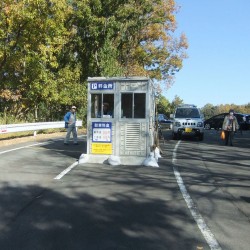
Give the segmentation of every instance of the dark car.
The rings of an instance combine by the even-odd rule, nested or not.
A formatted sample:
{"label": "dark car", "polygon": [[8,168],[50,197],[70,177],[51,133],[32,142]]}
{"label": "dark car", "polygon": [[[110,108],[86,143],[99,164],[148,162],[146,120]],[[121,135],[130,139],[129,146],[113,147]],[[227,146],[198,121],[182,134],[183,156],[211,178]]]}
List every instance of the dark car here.
{"label": "dark car", "polygon": [[250,114],[244,114],[243,120],[241,124],[241,129],[244,130],[250,130]]}
{"label": "dark car", "polygon": [[[229,113],[221,113],[221,114],[214,116],[204,121],[204,128],[207,129],[213,129],[211,128],[217,129],[217,130],[222,128],[222,126],[225,116]],[[240,113],[236,113],[234,114],[236,117],[239,125],[242,130],[246,129],[250,129],[245,127],[248,127],[245,124],[243,117],[247,115],[245,115]],[[248,117],[248,122],[249,120],[249,115]],[[246,118],[247,120],[247,117]]]}
{"label": "dark car", "polygon": [[172,122],[173,124],[172,120],[168,119],[166,115],[162,114],[158,114],[157,118],[158,122],[158,123],[162,129],[166,129],[164,128],[171,129],[172,127]]}

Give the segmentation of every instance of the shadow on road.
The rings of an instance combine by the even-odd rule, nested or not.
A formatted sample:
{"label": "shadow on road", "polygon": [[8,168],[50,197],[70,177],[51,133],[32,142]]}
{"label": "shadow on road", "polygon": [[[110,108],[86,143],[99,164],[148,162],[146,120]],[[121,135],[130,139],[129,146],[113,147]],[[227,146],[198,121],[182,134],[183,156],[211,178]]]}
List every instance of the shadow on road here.
{"label": "shadow on road", "polygon": [[85,138],[79,138],[78,141],[79,144],[74,146],[73,141],[69,141],[69,145],[64,145],[63,140],[64,139],[50,140],[48,141],[51,143],[41,146],[43,147],[50,150],[54,152],[57,152],[64,155],[77,159],[79,159],[80,155],[84,153],[85,155],[87,151],[87,143]]}
{"label": "shadow on road", "polygon": [[[174,180],[166,182],[165,169],[143,168],[147,171],[140,172],[140,167],[135,171],[128,169],[115,169],[111,171],[107,169],[86,167],[83,172],[79,169],[78,177],[81,179],[74,178],[74,182],[59,182],[58,187],[42,189],[38,186],[14,187],[4,186],[0,189],[1,201],[1,220],[0,249],[25,250],[43,249],[50,250],[60,249],[89,250],[139,250],[194,249],[201,244],[199,232],[187,211],[183,212],[183,208],[181,204],[181,199]],[[10,197],[16,197],[18,193],[19,207],[11,204]],[[166,196],[166,190],[171,190],[173,197]],[[197,232],[195,233],[186,233],[188,228]],[[34,195],[32,190],[36,190],[36,195],[32,197]],[[71,191],[66,195],[67,188]],[[185,224],[192,227],[185,228]]]}

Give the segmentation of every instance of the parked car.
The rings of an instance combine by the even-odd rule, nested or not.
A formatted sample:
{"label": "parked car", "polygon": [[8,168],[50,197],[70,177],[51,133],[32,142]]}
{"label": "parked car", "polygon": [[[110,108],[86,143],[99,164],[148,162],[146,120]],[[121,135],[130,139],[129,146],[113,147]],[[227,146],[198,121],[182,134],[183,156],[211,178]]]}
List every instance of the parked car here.
{"label": "parked car", "polygon": [[[241,129],[244,130],[250,130],[250,114],[244,114],[243,120],[241,124]],[[245,116],[245,120],[244,118]]]}
{"label": "parked car", "polygon": [[[212,128],[217,130],[222,128],[222,126],[225,116],[229,113],[223,113],[216,115],[204,121],[204,128],[207,129],[212,129]],[[245,115],[247,120],[248,118],[248,125],[249,123],[249,114],[248,117],[244,114],[238,113],[233,114],[236,116],[238,123],[241,129],[249,129],[250,125],[249,127],[244,121],[243,118]]]}
{"label": "parked car", "polygon": [[200,141],[202,141],[204,136],[204,128],[203,119],[204,117],[200,110],[196,105],[190,104],[183,104],[178,106],[175,110],[174,114],[169,115],[173,118],[172,137],[174,140],[179,139],[183,136],[187,136],[198,137]]}
{"label": "parked car", "polygon": [[163,129],[171,129],[172,127],[172,125],[173,121],[169,119],[168,118],[166,115],[162,114],[158,114],[157,119],[158,121],[158,125]]}
{"label": "parked car", "polygon": [[218,115],[216,115],[204,121],[204,128],[207,129],[217,129],[217,130],[222,128],[222,126],[224,119],[225,115],[229,114],[227,113],[222,113]]}

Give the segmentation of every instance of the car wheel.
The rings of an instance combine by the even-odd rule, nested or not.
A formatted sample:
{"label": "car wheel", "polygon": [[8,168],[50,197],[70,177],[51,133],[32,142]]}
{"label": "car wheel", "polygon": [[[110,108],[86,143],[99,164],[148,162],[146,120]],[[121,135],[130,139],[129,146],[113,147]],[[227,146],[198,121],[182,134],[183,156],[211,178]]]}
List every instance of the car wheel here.
{"label": "car wheel", "polygon": [[205,129],[210,130],[211,128],[210,124],[205,124]]}
{"label": "car wheel", "polygon": [[199,141],[203,141],[204,137],[204,134],[200,134],[199,137]]}
{"label": "car wheel", "polygon": [[177,134],[175,133],[172,134],[172,139],[175,140],[177,140]]}

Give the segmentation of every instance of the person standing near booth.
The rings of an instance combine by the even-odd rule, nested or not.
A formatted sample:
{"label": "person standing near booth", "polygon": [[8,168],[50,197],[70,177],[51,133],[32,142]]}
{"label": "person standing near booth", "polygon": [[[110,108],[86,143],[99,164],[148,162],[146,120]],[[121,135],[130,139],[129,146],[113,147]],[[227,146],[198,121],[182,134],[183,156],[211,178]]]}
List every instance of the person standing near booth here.
{"label": "person standing near booth", "polygon": [[73,134],[73,139],[74,145],[78,145],[78,142],[76,126],[76,107],[74,106],[72,106],[70,111],[66,113],[66,115],[64,117],[65,124],[65,128],[67,128],[67,132],[66,136],[64,140],[64,145],[69,145],[69,141],[71,133]]}
{"label": "person standing near booth", "polygon": [[233,146],[233,140],[234,134],[239,127],[237,119],[234,115],[234,110],[230,109],[229,112],[229,114],[225,116],[222,127],[223,131],[224,129],[225,135],[225,145],[228,145],[228,141],[230,146]]}

